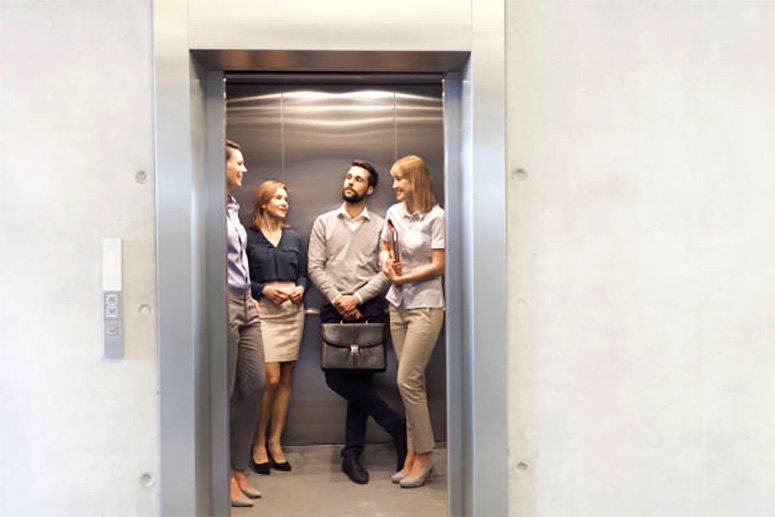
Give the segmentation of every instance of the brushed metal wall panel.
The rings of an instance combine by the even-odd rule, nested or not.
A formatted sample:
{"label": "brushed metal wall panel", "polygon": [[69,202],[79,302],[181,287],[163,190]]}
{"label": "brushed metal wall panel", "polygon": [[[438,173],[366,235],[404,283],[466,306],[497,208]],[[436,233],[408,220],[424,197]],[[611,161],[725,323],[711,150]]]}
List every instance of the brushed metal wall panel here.
{"label": "brushed metal wall panel", "polygon": [[[392,162],[395,128],[393,92],[385,89],[353,89],[335,86],[318,87],[285,91],[284,99],[286,178],[292,184],[297,197],[303,197],[305,204],[294,209],[293,222],[305,228],[322,210],[335,208],[341,204],[340,187],[344,172],[355,157],[371,161],[379,171],[386,171]],[[385,210],[389,201],[389,193],[385,183],[381,183],[369,206],[378,211]],[[317,203],[305,202],[319,198]]]}
{"label": "brushed metal wall panel", "polygon": [[[403,138],[405,151],[423,155],[433,166],[434,181],[439,185],[438,196],[443,199],[443,131],[441,105],[441,86],[336,85],[240,84],[227,85],[227,135],[244,146],[249,173],[239,199],[244,213],[249,211],[253,201],[248,191],[266,178],[276,178],[288,184],[290,201],[288,222],[307,242],[315,217],[337,207],[342,203],[340,189],[344,174],[353,158],[365,159],[374,164],[380,174],[380,182],[369,203],[369,209],[381,215],[395,202],[388,170],[399,153],[399,141]],[[327,388],[319,363],[319,343],[320,323],[318,314],[307,314],[300,358],[296,367],[293,395],[284,440],[287,444],[340,443],[344,440],[345,401]],[[428,377],[431,412],[437,439],[446,440],[444,334],[430,364]],[[402,412],[403,408],[395,383],[396,370],[395,357],[391,351],[387,372],[375,375],[375,384],[390,405]],[[318,308],[326,301],[311,284],[304,299],[307,308]],[[388,441],[389,437],[369,420],[368,441]]]}
{"label": "brushed metal wall panel", "polygon": [[441,84],[427,86],[417,85],[405,86],[396,92],[396,107],[397,125],[396,144],[398,157],[410,154],[421,156],[427,163],[432,177],[434,194],[441,205],[444,206],[444,146],[443,109]]}
{"label": "brushed metal wall panel", "polygon": [[259,85],[233,85],[229,83],[227,87],[227,138],[237,142],[243,147],[243,153],[248,171],[243,180],[243,188],[234,194],[240,205],[240,217],[245,227],[249,226],[249,217],[254,201],[254,190],[264,180],[270,178],[282,179],[282,148],[281,92],[275,87],[266,87]]}

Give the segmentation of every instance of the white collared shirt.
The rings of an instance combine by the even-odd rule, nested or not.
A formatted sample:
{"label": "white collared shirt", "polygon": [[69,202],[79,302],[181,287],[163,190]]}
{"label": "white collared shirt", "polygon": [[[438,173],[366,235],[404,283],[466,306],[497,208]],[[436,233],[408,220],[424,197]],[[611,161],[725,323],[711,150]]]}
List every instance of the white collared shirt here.
{"label": "white collared shirt", "polygon": [[[409,273],[422,266],[432,263],[432,249],[445,249],[445,231],[444,210],[437,205],[427,212],[416,212],[409,214],[402,202],[390,207],[386,214],[386,220],[381,237],[383,242],[389,242],[390,236],[387,226],[387,221],[391,221],[398,235],[399,260],[402,265],[404,273]],[[387,301],[398,308],[408,309],[419,308],[444,308],[443,276],[437,276],[423,281],[407,283],[400,286],[392,285],[386,297]]]}
{"label": "white collared shirt", "polygon": [[364,206],[363,211],[358,215],[354,218],[350,217],[349,213],[345,210],[345,202],[340,207],[337,212],[337,216],[341,218],[352,232],[356,232],[365,221],[370,219],[370,215],[368,211],[367,207]]}
{"label": "white collared shirt", "polygon": [[379,215],[370,213],[365,209],[354,221],[357,226],[348,224],[353,221],[346,212],[343,205],[340,209],[330,211],[318,217],[315,221],[309,238],[308,255],[308,276],[330,303],[342,294],[353,294],[363,303],[385,292],[389,286],[388,278],[380,271],[379,262],[380,236],[384,222]]}

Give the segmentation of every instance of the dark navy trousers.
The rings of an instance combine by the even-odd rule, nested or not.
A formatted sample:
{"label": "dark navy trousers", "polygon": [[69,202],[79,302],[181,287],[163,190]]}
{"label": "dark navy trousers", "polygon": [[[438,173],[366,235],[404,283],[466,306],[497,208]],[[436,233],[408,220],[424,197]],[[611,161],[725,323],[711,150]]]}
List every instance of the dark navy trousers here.
{"label": "dark navy trousers", "polygon": [[[342,452],[342,456],[349,455],[360,456],[364,448],[367,420],[370,415],[377,424],[393,437],[405,432],[404,417],[387,405],[377,392],[372,383],[373,374],[369,372],[325,372],[326,383],[334,391],[348,401],[345,428],[345,446]],[[353,323],[367,321],[371,323],[386,323],[385,302],[381,296],[364,303],[358,307],[363,316],[363,320],[349,321]],[[341,321],[341,317],[331,303],[320,308],[321,323],[337,323]]]}

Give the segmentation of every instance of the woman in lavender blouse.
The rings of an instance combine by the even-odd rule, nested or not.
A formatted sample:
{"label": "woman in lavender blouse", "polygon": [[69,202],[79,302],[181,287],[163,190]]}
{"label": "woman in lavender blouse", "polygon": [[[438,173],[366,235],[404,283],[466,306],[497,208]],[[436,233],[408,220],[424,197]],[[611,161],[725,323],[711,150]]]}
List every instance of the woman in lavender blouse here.
{"label": "woman in lavender blouse", "polygon": [[261,493],[249,484],[245,472],[249,466],[253,430],[258,417],[260,394],[260,374],[263,361],[263,353],[258,312],[251,294],[251,284],[247,256],[247,237],[245,229],[239,219],[239,205],[231,193],[242,186],[243,177],[247,171],[239,144],[227,140],[226,145],[226,195],[227,260],[228,346],[228,371],[230,402],[230,446],[232,474],[230,484],[231,506],[245,507],[254,506],[250,499],[261,497]]}

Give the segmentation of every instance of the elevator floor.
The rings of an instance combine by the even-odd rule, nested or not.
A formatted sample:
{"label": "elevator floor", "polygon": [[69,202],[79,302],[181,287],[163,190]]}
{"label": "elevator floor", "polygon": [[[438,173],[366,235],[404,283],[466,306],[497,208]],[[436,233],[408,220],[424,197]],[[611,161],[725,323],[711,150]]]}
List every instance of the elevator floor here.
{"label": "elevator floor", "polygon": [[390,481],[390,475],[394,472],[395,456],[392,446],[385,444],[369,444],[361,460],[371,476],[367,485],[358,485],[350,481],[341,470],[339,455],[340,446],[326,445],[285,447],[286,455],[294,470],[290,473],[274,471],[268,476],[253,473],[249,479],[264,495],[250,508],[232,508],[231,516],[406,516],[438,517],[447,515],[446,449],[438,448],[434,455],[436,466],[430,483],[415,489],[402,489]]}

